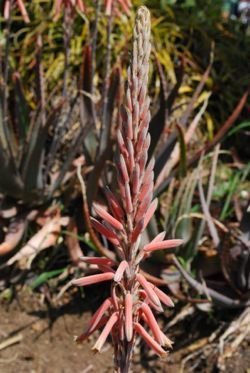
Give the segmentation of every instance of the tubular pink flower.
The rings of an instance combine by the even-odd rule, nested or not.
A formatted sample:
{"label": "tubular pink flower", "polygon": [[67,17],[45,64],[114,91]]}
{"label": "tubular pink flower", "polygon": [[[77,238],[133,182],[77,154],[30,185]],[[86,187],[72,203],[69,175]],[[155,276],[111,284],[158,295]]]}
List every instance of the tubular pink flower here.
{"label": "tubular pink flower", "polygon": [[119,163],[120,167],[124,182],[128,182],[129,180],[128,172],[126,164],[124,158],[122,154],[120,154],[120,156]]}
{"label": "tubular pink flower", "polygon": [[164,341],[162,337],[162,333],[154,316],[150,308],[146,303],[142,303],[141,308],[146,317],[147,323],[150,328],[151,329],[154,336],[154,337],[159,344],[162,345],[164,344]]}
{"label": "tubular pink flower", "polygon": [[148,333],[143,327],[141,324],[137,323],[135,323],[134,326],[135,331],[143,338],[148,345],[148,346],[154,350],[157,355],[162,356],[166,355],[167,353]]}
{"label": "tubular pink flower", "polygon": [[137,274],[136,277],[137,280],[144,289],[148,296],[151,301],[159,308],[161,308],[161,304],[160,301],[158,297],[151,286],[150,287],[150,283],[146,280],[144,276],[140,274]]}
{"label": "tubular pink flower", "polygon": [[105,190],[106,195],[110,209],[115,218],[119,219],[123,219],[124,215],[123,209],[122,208],[118,200],[115,196],[109,189],[110,188],[106,187]]}
{"label": "tubular pink flower", "polygon": [[128,262],[125,260],[123,260],[119,265],[115,273],[114,277],[114,281],[116,282],[120,282],[126,269],[129,267]]}
{"label": "tubular pink flower", "polygon": [[103,265],[114,266],[115,264],[111,259],[104,257],[89,257],[83,256],[79,258],[86,263],[90,264]]}
{"label": "tubular pink flower", "polygon": [[152,242],[146,245],[143,249],[143,251],[147,253],[159,250],[171,248],[181,245],[183,242],[183,240],[181,239],[174,239],[170,240],[166,240],[159,242]]}
{"label": "tubular pink flower", "polygon": [[154,285],[150,283],[149,284],[149,285],[154,291],[157,295],[161,301],[163,303],[167,306],[170,307],[174,307],[174,304],[170,297],[164,293],[164,292]]}
{"label": "tubular pink flower", "polygon": [[133,171],[135,166],[134,154],[134,150],[132,142],[129,138],[127,138],[127,142],[128,156],[128,168],[130,175]]}
{"label": "tubular pink flower", "polygon": [[88,276],[73,280],[72,279],[72,283],[73,285],[82,286],[86,286],[102,282],[112,280],[114,277],[114,273],[110,272],[107,272],[105,273],[93,275]]}
{"label": "tubular pink flower", "polygon": [[151,243],[155,242],[154,243],[163,241],[166,234],[166,231],[164,231],[160,233],[151,241]]}
{"label": "tubular pink flower", "polygon": [[131,294],[129,293],[128,292],[125,296],[125,332],[127,341],[129,342],[132,340],[133,334],[133,299]]}
{"label": "tubular pink flower", "polygon": [[133,211],[133,207],[131,195],[130,190],[129,183],[127,182],[125,182],[125,196],[126,210],[130,213],[134,212]]}
{"label": "tubular pink flower", "polygon": [[132,190],[134,195],[137,195],[140,187],[140,174],[139,176],[140,172],[139,166],[136,162],[135,167],[133,171],[132,178]]}
{"label": "tubular pink flower", "polygon": [[17,2],[17,4],[19,8],[25,22],[28,23],[30,22],[30,20],[24,4],[22,0],[16,0]]}
{"label": "tubular pink flower", "polygon": [[111,242],[115,245],[117,245],[119,244],[119,240],[115,233],[110,230],[107,228],[101,223],[97,220],[93,218],[91,218],[91,221],[93,226],[99,233],[103,235]]}
{"label": "tubular pink flower", "polygon": [[[105,312],[109,310],[113,304],[113,302],[111,298],[107,298],[101,305],[94,314],[90,320],[87,327],[86,331],[76,338],[76,342],[81,342],[85,340],[87,338],[97,329],[98,329],[104,325],[105,325],[108,319],[105,315],[104,317]],[[106,321],[105,322],[105,323],[102,322]]]}
{"label": "tubular pink flower", "polygon": [[151,203],[144,217],[144,224],[143,229],[145,229],[146,228],[148,224],[155,212],[158,204],[158,199],[154,199]]}
{"label": "tubular pink flower", "polygon": [[131,243],[135,243],[138,237],[139,236],[143,229],[144,220],[142,218],[137,224],[134,229],[131,235]]}
{"label": "tubular pink flower", "polygon": [[115,274],[115,270],[111,267],[107,265],[105,265],[99,264],[98,266],[98,270],[99,268],[103,273],[112,272],[114,274]]}
{"label": "tubular pink flower", "polygon": [[100,351],[104,344],[107,338],[113,327],[116,323],[119,317],[119,316],[118,312],[116,312],[112,314],[102,332],[96,342],[93,348],[93,350],[98,351]]}
{"label": "tubular pink flower", "polygon": [[147,193],[142,201],[138,200],[140,203],[138,208],[137,211],[135,218],[136,222],[144,218],[145,214],[148,209],[149,208],[152,197],[152,190],[150,187],[147,192]]}
{"label": "tubular pink flower", "polygon": [[89,323],[89,325],[87,329],[87,331],[90,335],[94,331],[101,319],[104,315],[107,310],[110,309],[110,308],[112,304],[112,300],[109,296],[109,298],[107,298],[97,310],[92,317]]}
{"label": "tubular pink flower", "polygon": [[122,229],[123,231],[123,225],[116,219],[111,215],[104,209],[100,206],[96,204],[94,204],[94,208],[97,214],[105,221],[106,221],[116,229],[121,231]]}

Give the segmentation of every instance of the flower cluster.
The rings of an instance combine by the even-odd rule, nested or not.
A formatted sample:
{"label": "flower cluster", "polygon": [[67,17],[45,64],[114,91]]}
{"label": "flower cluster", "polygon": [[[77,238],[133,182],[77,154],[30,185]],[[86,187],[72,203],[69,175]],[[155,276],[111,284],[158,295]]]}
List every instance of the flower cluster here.
{"label": "flower cluster", "polygon": [[147,91],[150,52],[151,48],[150,39],[150,14],[146,7],[140,7],[137,13],[133,37],[133,47],[131,63],[128,72],[127,86],[123,105],[121,109],[121,125],[117,135],[117,152],[116,159],[119,196],[106,187],[106,195],[109,209],[108,211],[99,205],[95,204],[94,209],[99,219],[92,218],[93,227],[113,244],[117,251],[118,264],[108,258],[86,257],[82,258],[85,262],[97,265],[101,273],[84,277],[71,282],[76,285],[83,286],[106,281],[111,281],[111,296],[106,299],[93,316],[86,331],[78,337],[76,341],[83,341],[96,330],[103,327],[101,334],[94,346],[94,350],[100,351],[108,335],[112,336],[118,366],[128,365],[132,348],[136,335],[140,335],[155,352],[161,356],[166,354],[166,349],[171,347],[171,342],[160,329],[152,311],[163,312],[162,304],[172,307],[173,303],[165,293],[148,281],[140,271],[139,263],[154,251],[176,247],[182,243],[180,239],[165,240],[165,232],[160,233],[147,245],[141,248],[141,237],[157,207],[157,199],[152,200],[153,193],[154,165],[153,158],[148,162],[148,150],[150,143],[150,136],[148,132],[150,117],[149,107],[150,103]]}

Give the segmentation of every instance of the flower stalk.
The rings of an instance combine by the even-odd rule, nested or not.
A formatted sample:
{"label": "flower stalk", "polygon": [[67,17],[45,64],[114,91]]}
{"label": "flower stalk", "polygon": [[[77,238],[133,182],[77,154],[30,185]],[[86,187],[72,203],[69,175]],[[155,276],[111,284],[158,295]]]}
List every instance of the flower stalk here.
{"label": "flower stalk", "polygon": [[[102,325],[102,318],[107,317],[107,321],[93,349],[99,351],[110,333],[114,346],[116,371],[120,373],[128,373],[131,368],[132,352],[137,336],[141,337],[146,343],[158,356],[165,356],[172,343],[163,333],[157,323],[153,310],[159,312],[163,311],[162,304],[172,307],[173,303],[167,295],[148,281],[140,271],[140,262],[154,251],[175,247],[181,244],[183,240],[164,240],[165,232],[160,233],[153,241],[141,248],[141,236],[157,207],[157,199],[152,201],[154,175],[153,171],[154,163],[152,158],[148,163],[148,151],[150,143],[150,136],[148,130],[150,118],[149,106],[150,102],[147,91],[149,68],[149,60],[151,47],[150,38],[150,14],[146,7],[140,7],[137,13],[133,36],[133,45],[131,63],[128,70],[128,77],[124,101],[121,111],[121,124],[117,136],[117,150],[116,161],[119,192],[118,196],[107,188],[106,193],[109,207],[109,211],[98,205],[94,205],[94,210],[101,221],[93,219],[93,227],[115,245],[118,264],[104,258],[89,258],[89,263],[96,264],[102,273],[73,281],[74,285],[83,286],[103,281],[111,281],[111,295],[91,320],[85,335],[89,335],[91,330],[96,330],[98,324]],[[111,270],[115,266],[115,272]]]}

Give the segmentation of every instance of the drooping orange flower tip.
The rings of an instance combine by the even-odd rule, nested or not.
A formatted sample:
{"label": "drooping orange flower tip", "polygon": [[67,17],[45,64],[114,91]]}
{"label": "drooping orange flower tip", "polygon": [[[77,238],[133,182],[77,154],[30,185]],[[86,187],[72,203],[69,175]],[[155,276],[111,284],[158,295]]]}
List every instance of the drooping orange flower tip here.
{"label": "drooping orange flower tip", "polygon": [[[20,11],[24,21],[27,23],[31,22],[30,21],[28,14],[26,10],[26,8],[24,4],[23,0],[16,0],[16,3]],[[4,19],[7,20],[10,18],[11,6],[11,0],[6,0],[4,6]]]}

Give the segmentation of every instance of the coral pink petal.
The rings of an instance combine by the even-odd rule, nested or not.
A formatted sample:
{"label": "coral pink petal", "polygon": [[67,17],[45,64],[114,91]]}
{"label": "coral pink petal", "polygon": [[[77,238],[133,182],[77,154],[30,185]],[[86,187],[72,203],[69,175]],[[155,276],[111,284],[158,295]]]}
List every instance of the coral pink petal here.
{"label": "coral pink petal", "polygon": [[116,323],[118,319],[118,312],[116,312],[112,314],[103,330],[95,344],[93,348],[93,350],[98,351],[100,351],[104,344],[109,334],[112,330],[113,327]]}
{"label": "coral pink petal", "polygon": [[114,273],[108,272],[105,273],[93,275],[88,276],[73,280],[70,282],[74,285],[81,286],[87,286],[89,285],[112,280],[114,277]]}
{"label": "coral pink petal", "polygon": [[159,299],[158,297],[151,286],[150,287],[150,283],[146,280],[144,276],[140,274],[138,274],[137,273],[136,278],[147,294],[150,300],[159,308],[161,308],[161,304]]}
{"label": "coral pink petal", "polygon": [[158,242],[159,242],[163,241],[166,234],[166,231],[164,231],[160,233],[151,241],[151,243],[155,242],[153,243]]}
{"label": "coral pink petal", "polygon": [[125,260],[123,260],[119,265],[115,273],[114,280],[116,282],[120,282],[126,269],[129,267],[128,262]]}
{"label": "coral pink petal", "polygon": [[6,0],[4,6],[4,19],[7,20],[9,19],[10,15],[10,0]]}
{"label": "coral pink petal", "polygon": [[107,265],[105,265],[99,264],[98,267],[101,271],[105,273],[110,272],[115,273],[115,270],[111,267]]}
{"label": "coral pink petal", "polygon": [[25,22],[28,23],[30,22],[30,20],[24,4],[22,0],[17,0],[17,3],[21,13]]}
{"label": "coral pink petal", "polygon": [[157,208],[158,204],[158,200],[156,199],[154,199],[151,203],[144,217],[144,224],[143,229],[145,229],[146,228],[148,224],[155,212]]}
{"label": "coral pink petal", "polygon": [[120,156],[119,163],[120,167],[124,182],[128,182],[129,180],[128,172],[126,164],[124,158],[122,154],[120,154]]}
{"label": "coral pink petal", "polygon": [[129,342],[132,340],[133,334],[133,302],[132,295],[129,293],[127,293],[125,297],[125,332],[127,341]]}
{"label": "coral pink petal", "polygon": [[147,323],[150,328],[151,329],[154,336],[154,337],[159,344],[162,345],[164,344],[164,341],[162,337],[162,333],[156,320],[151,309],[150,308],[146,303],[142,303],[141,308],[144,313],[146,317]]}
{"label": "coral pink petal", "polygon": [[116,234],[107,228],[101,223],[97,220],[91,217],[91,221],[93,226],[99,233],[103,235],[110,241],[116,245],[120,244],[119,243],[118,236],[117,238]]}
{"label": "coral pink petal", "polygon": [[84,2],[82,0],[78,0],[77,3],[77,5],[80,11],[83,13],[86,9]]}
{"label": "coral pink petal", "polygon": [[152,252],[158,250],[166,249],[175,247],[180,245],[184,242],[183,241],[182,239],[174,239],[170,240],[166,240],[159,242],[152,242],[147,245],[143,248],[143,251],[147,253]]}
{"label": "coral pink petal", "polygon": [[83,256],[79,258],[86,263],[99,265],[103,265],[114,266],[115,264],[112,260],[105,257],[89,257]]}
{"label": "coral pink petal", "polygon": [[132,199],[131,196],[130,187],[128,182],[125,182],[125,195],[126,211],[127,209],[128,213],[132,213],[133,209]]}
{"label": "coral pink petal", "polygon": [[112,299],[111,298],[107,298],[97,310],[92,317],[89,323],[89,325],[87,329],[87,332],[90,334],[94,331],[107,310],[111,307],[112,303]]}
{"label": "coral pink petal", "polygon": [[112,4],[113,0],[106,0],[105,5],[105,13],[107,16],[111,16]]}
{"label": "coral pink petal", "polygon": [[149,284],[151,288],[152,286],[152,288],[157,295],[161,301],[163,303],[167,306],[170,307],[174,307],[174,304],[170,297],[164,293],[164,292],[154,285],[150,283]]}
{"label": "coral pink petal", "polygon": [[120,219],[121,219],[124,217],[124,213],[117,198],[116,197],[109,189],[107,186],[105,189],[107,199],[111,210],[112,214]]}
{"label": "coral pink petal", "polygon": [[131,243],[137,242],[136,241],[139,235],[143,229],[144,221],[142,218],[137,224],[131,235]]}
{"label": "coral pink petal", "polygon": [[96,212],[102,219],[106,221],[116,229],[119,230],[123,230],[123,225],[116,219],[112,216],[104,209],[100,206],[96,204],[94,204],[94,208]]}
{"label": "coral pink petal", "polygon": [[162,356],[166,355],[167,352],[153,339],[143,327],[141,324],[137,323],[135,323],[134,326],[135,331],[143,338],[150,348],[152,348],[157,355]]}
{"label": "coral pink petal", "polygon": [[127,1],[122,0],[118,0],[118,3],[119,1],[121,7],[126,14],[129,15],[129,8],[127,3],[125,2]]}

